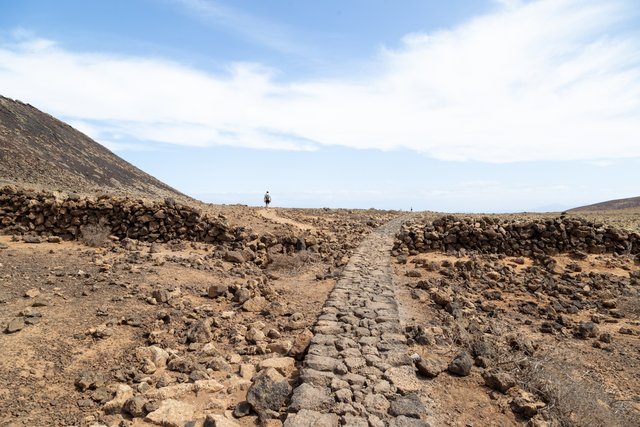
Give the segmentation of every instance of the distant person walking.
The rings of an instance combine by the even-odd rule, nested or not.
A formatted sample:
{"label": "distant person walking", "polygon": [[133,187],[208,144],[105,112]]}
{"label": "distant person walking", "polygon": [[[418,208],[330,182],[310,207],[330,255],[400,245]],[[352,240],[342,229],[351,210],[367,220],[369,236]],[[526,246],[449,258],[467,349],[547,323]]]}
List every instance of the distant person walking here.
{"label": "distant person walking", "polygon": [[271,201],[271,197],[269,193],[269,191],[267,191],[264,196],[265,209],[266,207],[267,209]]}

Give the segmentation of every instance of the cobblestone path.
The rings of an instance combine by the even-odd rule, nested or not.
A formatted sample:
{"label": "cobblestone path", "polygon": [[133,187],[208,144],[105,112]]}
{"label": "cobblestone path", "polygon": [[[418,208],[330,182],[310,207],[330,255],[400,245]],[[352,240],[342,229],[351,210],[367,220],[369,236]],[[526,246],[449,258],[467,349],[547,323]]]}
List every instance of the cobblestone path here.
{"label": "cobblestone path", "polygon": [[399,319],[398,308],[394,293],[390,255],[394,237],[404,219],[398,218],[379,228],[363,242],[354,254],[326,302],[314,328],[314,336],[303,366],[300,385],[294,390],[285,427],[303,427],[346,426],[379,427],[390,426],[425,427],[429,425],[419,418],[427,411],[416,394],[422,385],[416,376]]}

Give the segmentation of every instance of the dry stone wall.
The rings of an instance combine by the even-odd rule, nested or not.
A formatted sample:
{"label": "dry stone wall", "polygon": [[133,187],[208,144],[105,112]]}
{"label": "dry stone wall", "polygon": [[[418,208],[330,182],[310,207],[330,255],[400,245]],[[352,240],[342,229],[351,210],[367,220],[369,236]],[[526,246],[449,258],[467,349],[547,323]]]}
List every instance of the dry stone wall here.
{"label": "dry stone wall", "polygon": [[291,233],[277,235],[270,233],[258,234],[243,226],[231,227],[222,216],[213,217],[202,213],[199,209],[178,203],[171,199],[160,201],[142,200],[110,195],[95,197],[82,197],[57,193],[24,190],[8,185],[0,188],[0,233],[21,235],[34,244],[41,237],[57,236],[66,240],[81,239],[86,226],[96,225],[107,230],[110,235],[122,240],[126,238],[149,242],[161,243],[176,240],[183,240],[223,245],[226,250],[225,260],[237,263],[252,261],[266,266],[266,261],[278,254],[291,254],[305,250],[315,253],[323,260],[338,266],[346,264],[354,242],[338,242],[330,236]]}
{"label": "dry stone wall", "polygon": [[640,253],[640,235],[578,218],[561,217],[554,219],[528,221],[499,219],[490,217],[474,218],[464,218],[452,216],[444,216],[429,222],[416,222],[405,224],[397,235],[393,251],[394,255],[415,254],[420,252],[469,250],[481,253],[489,253],[504,254],[508,256],[525,256],[535,258],[555,255],[559,253],[591,254],[606,253],[625,253],[636,254]]}
{"label": "dry stone wall", "polygon": [[161,242],[177,239],[191,240],[205,242],[222,242],[235,240],[241,236],[239,231],[230,228],[223,220],[202,215],[198,209],[176,203],[171,199],[166,199],[162,202],[129,199],[124,197],[110,196],[102,196],[95,198],[82,198],[78,196],[44,192],[33,192],[17,189],[11,186],[5,186],[0,191],[0,227],[12,232],[59,236],[66,239],[73,239],[79,237],[83,226],[94,224],[106,226],[115,237]]}

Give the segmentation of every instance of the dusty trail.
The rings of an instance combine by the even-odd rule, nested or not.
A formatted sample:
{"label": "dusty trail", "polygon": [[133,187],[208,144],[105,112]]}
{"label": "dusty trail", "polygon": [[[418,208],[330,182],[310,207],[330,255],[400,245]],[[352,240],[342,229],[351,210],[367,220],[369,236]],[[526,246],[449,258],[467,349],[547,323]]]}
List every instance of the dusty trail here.
{"label": "dusty trail", "polygon": [[279,216],[276,208],[265,208],[257,211],[263,218],[268,219],[281,224],[291,225],[302,230],[312,231],[316,231],[316,228],[311,225],[280,216]]}
{"label": "dusty trail", "polygon": [[390,252],[394,236],[405,218],[394,219],[371,234],[360,246],[344,270],[343,275],[330,295],[314,328],[314,336],[304,363],[301,377],[302,383],[294,391],[290,406],[290,414],[284,426],[330,425],[367,426],[427,426],[428,424],[418,418],[426,413],[426,409],[416,394],[421,385],[414,372],[413,362],[409,356],[405,337],[401,329],[390,264]]}

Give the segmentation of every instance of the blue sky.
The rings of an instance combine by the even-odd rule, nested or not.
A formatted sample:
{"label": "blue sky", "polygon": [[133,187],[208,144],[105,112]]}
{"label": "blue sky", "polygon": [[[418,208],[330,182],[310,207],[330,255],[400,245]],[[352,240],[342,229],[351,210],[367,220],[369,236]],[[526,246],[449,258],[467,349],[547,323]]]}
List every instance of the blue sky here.
{"label": "blue sky", "polygon": [[127,160],[187,194],[212,203],[259,204],[264,190],[271,190],[274,206],[382,208],[475,212],[555,210],[606,200],[640,195],[640,6],[630,0],[455,1],[410,1],[364,0],[320,1],[137,0],[85,1],[5,0],[0,3],[0,94],[30,103],[80,129]]}

